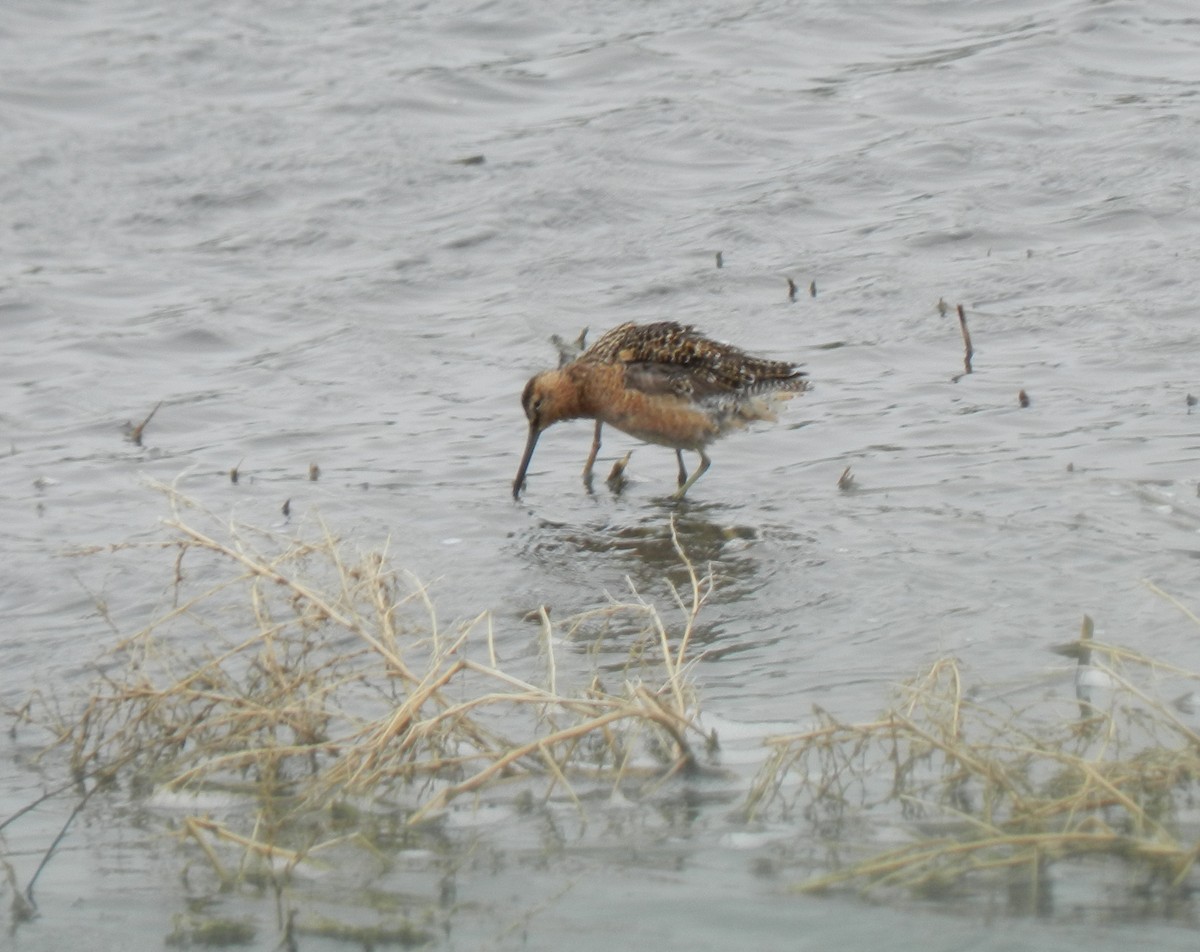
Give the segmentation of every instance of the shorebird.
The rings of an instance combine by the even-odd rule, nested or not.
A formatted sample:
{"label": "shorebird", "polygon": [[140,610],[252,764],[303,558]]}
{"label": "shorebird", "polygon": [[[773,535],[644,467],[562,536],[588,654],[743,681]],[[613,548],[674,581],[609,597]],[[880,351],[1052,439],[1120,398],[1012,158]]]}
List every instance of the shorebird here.
{"label": "shorebird", "polygon": [[[596,420],[592,447],[582,474],[590,489],[591,473],[600,445],[602,425],[608,424],[640,440],[675,448],[679,469],[676,499],[682,498],[712,464],[704,447],[727,432],[757,420],[775,420],[773,404],[807,389],[805,375],[794,363],[754,357],[733,346],[711,340],[692,327],[669,321],[642,325],[625,323],[607,332],[577,358],[554,370],[544,371],[527,381],[521,402],[529,422],[528,439],[513,486],[513,497],[519,498],[538,439],[544,430],[562,420],[585,418]],[[684,449],[698,453],[699,465],[689,477],[681,454]]]}

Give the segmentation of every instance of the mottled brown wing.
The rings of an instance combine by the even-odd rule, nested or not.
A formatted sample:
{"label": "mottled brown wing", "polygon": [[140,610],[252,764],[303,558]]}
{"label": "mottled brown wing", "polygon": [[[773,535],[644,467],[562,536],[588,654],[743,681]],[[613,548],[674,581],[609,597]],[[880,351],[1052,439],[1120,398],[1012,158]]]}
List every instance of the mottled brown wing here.
{"label": "mottled brown wing", "polygon": [[729,395],[748,395],[775,390],[799,391],[804,389],[804,373],[790,363],[754,357],[734,346],[707,339],[693,327],[672,322],[660,322],[646,325],[625,324],[606,332],[585,355],[584,359],[623,364],[626,368],[626,386],[652,395],[671,394],[698,400]]}
{"label": "mottled brown wing", "polygon": [[706,389],[702,390],[696,386],[700,381],[684,368],[679,366],[641,361],[626,364],[624,381],[627,388],[641,392],[651,396],[674,395],[686,398],[698,398],[717,392]]}

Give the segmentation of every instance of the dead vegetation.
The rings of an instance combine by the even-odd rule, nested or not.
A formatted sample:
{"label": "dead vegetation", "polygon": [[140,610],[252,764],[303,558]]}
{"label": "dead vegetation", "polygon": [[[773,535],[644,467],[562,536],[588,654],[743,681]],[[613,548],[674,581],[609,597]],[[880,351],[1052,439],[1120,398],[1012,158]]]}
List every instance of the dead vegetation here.
{"label": "dead vegetation", "polygon": [[255,864],[287,869],[348,836],[343,828],[329,843],[313,842],[312,816],[350,816],[360,803],[389,811],[411,828],[435,818],[458,799],[508,784],[514,797],[564,798],[583,810],[577,786],[627,791],[696,769],[696,700],[688,676],[691,633],[712,581],[698,574],[671,533],[691,589],[677,593],[682,619],[674,634],[651,604],[637,597],[597,609],[640,646],[622,672],[573,684],[561,684],[556,656],[558,637],[545,610],[539,611],[541,656],[506,665],[498,650],[490,612],[448,629],[423,584],[391,567],[384,553],[358,553],[326,532],[309,542],[242,527],[198,528],[206,516],[167,489],[172,508],[162,538],[149,543],[170,552],[169,602],[146,625],[103,654],[91,692],[68,711],[40,696],[23,713],[54,733],[47,757],[63,754],[79,790],[123,783],[136,793],[220,792],[250,806],[251,820],[231,826],[200,815],[183,818],[178,833],[198,846],[226,886]]}
{"label": "dead vegetation", "polygon": [[[1119,869],[1129,892],[1157,912],[1173,912],[1195,889],[1200,830],[1194,808],[1200,777],[1200,736],[1181,710],[1156,698],[1147,683],[1165,678],[1195,682],[1198,676],[1117,647],[1080,641],[1089,653],[1087,674],[1076,683],[1104,686],[1076,705],[1058,696],[1012,708],[1000,699],[974,699],[964,689],[961,669],[955,660],[942,659],[904,687],[897,704],[870,723],[845,724],[819,708],[812,730],[768,739],[769,756],[744,805],[748,817],[770,816],[803,823],[828,850],[822,870],[797,886],[802,893],[850,888],[866,894],[940,898],[1006,894],[1011,912],[1046,914],[1052,907],[1056,879]],[[867,845],[881,839],[898,845],[872,854]]]}
{"label": "dead vegetation", "polygon": [[[91,691],[68,709],[37,695],[21,716],[53,731],[46,757],[62,756],[73,780],[49,797],[73,788],[82,798],[121,784],[135,796],[219,793],[240,805],[219,817],[194,809],[173,826],[222,892],[243,883],[281,887],[291,872],[357,848],[380,857],[411,832],[419,836],[459,800],[503,796],[519,814],[552,797],[574,806],[585,825],[584,799],[597,791],[645,794],[671,777],[694,772],[713,740],[700,731],[691,680],[693,632],[714,582],[697,572],[671,529],[687,580],[675,593],[680,620],[675,630],[639,595],[552,625],[547,609],[535,611],[541,655],[504,660],[490,613],[445,627],[425,586],[390,566],[386,553],[358,553],[326,532],[309,542],[244,527],[199,529],[206,516],[167,489],[173,514],[153,544],[169,554],[168,600],[146,625],[102,654]],[[809,730],[765,739],[766,757],[746,796],[742,818],[794,828],[812,858],[802,893],[842,889],[929,899],[1004,894],[1014,911],[1043,913],[1051,907],[1056,879],[1069,872],[1118,869],[1128,880],[1128,894],[1174,914],[1197,887],[1200,826],[1194,807],[1200,779],[1199,676],[1091,638],[1088,619],[1081,638],[1060,652],[1078,659],[1077,700],[1058,692],[1019,703],[966,690],[959,663],[943,658],[906,686],[884,715],[865,723],[845,723],[819,708]],[[326,934],[360,928],[423,942],[432,934],[428,910],[358,927],[280,908],[280,929]],[[599,674],[590,653],[561,652],[563,638],[580,648],[595,631],[618,633],[630,650],[625,667]],[[212,923],[202,915],[177,924],[178,942],[197,942]],[[1167,679],[1193,688],[1171,705],[1159,699]]]}

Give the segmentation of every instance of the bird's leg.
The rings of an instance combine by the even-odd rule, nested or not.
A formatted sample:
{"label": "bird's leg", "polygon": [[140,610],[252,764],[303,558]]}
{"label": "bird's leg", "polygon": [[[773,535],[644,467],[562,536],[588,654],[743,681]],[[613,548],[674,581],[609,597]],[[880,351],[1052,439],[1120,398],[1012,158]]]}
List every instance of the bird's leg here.
{"label": "bird's leg", "polygon": [[602,422],[597,419],[595,427],[593,443],[582,474],[583,482],[588,493],[592,493],[592,471],[599,451],[601,446],[601,438]]}
{"label": "bird's leg", "polygon": [[682,450],[676,449],[678,465],[678,473],[677,484],[680,488],[687,482],[688,474],[683,459]]}
{"label": "bird's leg", "polygon": [[683,498],[688,490],[707,470],[711,464],[711,461],[702,448],[697,450],[701,462],[688,479],[679,488],[672,497],[677,500]]}

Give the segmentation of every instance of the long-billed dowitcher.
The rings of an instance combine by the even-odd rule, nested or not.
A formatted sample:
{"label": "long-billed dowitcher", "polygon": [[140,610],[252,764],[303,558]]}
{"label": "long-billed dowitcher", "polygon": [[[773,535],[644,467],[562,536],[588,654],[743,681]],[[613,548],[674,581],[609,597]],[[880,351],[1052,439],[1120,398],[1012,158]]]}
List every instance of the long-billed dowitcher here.
{"label": "long-billed dowitcher", "polygon": [[[590,487],[591,471],[599,449],[602,425],[606,423],[640,440],[675,448],[679,468],[677,498],[681,498],[711,465],[704,447],[727,432],[757,420],[774,420],[773,403],[806,389],[805,375],[794,363],[754,357],[733,346],[708,339],[691,327],[668,321],[642,325],[625,323],[607,332],[572,362],[532,377],[523,390],[522,403],[529,422],[528,439],[513,486],[514,499],[519,497],[539,437],[546,428],[562,420],[588,418],[596,421],[593,444],[582,475]],[[681,454],[686,448],[699,454],[699,464],[689,477]]]}

